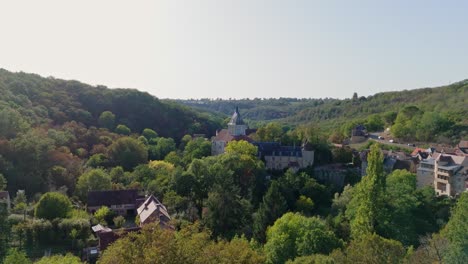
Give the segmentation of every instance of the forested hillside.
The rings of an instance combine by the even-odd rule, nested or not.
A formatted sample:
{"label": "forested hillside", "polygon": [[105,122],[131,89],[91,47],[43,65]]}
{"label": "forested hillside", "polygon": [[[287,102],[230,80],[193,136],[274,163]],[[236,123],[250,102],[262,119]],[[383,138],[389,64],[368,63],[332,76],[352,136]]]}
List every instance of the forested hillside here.
{"label": "forested hillside", "polygon": [[[263,160],[259,159],[257,147],[243,140],[229,142],[223,155],[211,156],[211,141],[201,137],[193,137],[185,133],[210,133],[221,126],[222,121],[134,90],[111,90],[104,87],[93,87],[80,83],[0,70],[0,191],[7,190],[11,198],[11,209],[5,199],[0,199],[0,263],[30,263],[29,259],[41,263],[79,263],[84,248],[99,246],[90,226],[99,224],[113,229],[119,234],[140,224],[141,217],[132,214],[118,215],[119,207],[102,205],[96,212],[90,211],[89,191],[137,190],[143,195],[153,194],[166,208],[171,220],[169,229],[159,229],[160,223],[149,224],[141,230],[118,240],[101,253],[99,263],[392,263],[431,263],[439,261],[446,263],[464,263],[468,260],[466,232],[467,192],[457,199],[436,195],[432,187],[416,188],[416,175],[404,170],[396,170],[387,175],[383,166],[384,159],[377,143],[371,146],[365,178],[359,177],[360,159],[351,148],[333,148],[328,139],[342,136],[356,120],[350,120],[332,135],[315,124],[303,125],[288,129],[275,122],[260,127],[252,137],[258,141],[296,144],[307,143],[307,147],[314,150],[314,166],[340,163],[346,166],[344,187],[317,178],[313,166],[298,170],[268,170]],[[421,107],[407,106],[382,115],[363,116],[369,128],[378,129],[391,122],[398,132],[411,134],[413,127],[444,133],[467,121],[465,116],[457,116],[467,109],[461,104],[461,111],[451,116]],[[358,108],[373,100],[357,98],[338,102]],[[457,91],[462,95],[450,105],[460,104],[465,89],[461,85]],[[228,105],[226,110],[229,114],[235,105]],[[324,100],[323,105],[330,105],[334,100]],[[298,106],[307,101],[296,100]]]}
{"label": "forested hillside", "polygon": [[131,131],[140,133],[145,127],[153,129],[162,136],[169,136],[179,139],[187,133],[199,133],[212,134],[220,125],[220,120],[211,119],[210,115],[198,113],[184,106],[166,101],[162,101],[147,93],[131,89],[109,89],[103,86],[94,87],[75,81],[68,81],[51,78],[44,78],[34,74],[20,73],[12,73],[0,68],[0,110],[13,112],[18,115],[18,119],[32,126],[46,125],[50,126],[61,125],[66,122],[75,121],[88,126],[98,126],[98,119],[102,112],[109,111],[115,115],[115,123],[126,125]]}
{"label": "forested hillside", "polygon": [[460,139],[467,136],[468,126],[468,79],[450,85],[441,87],[379,93],[372,96],[365,97],[355,94],[349,99],[299,99],[293,98],[265,99],[258,98],[252,99],[226,100],[219,99],[183,100],[177,101],[187,105],[201,109],[219,112],[229,115],[233,110],[235,106],[239,106],[244,117],[251,126],[262,126],[266,122],[275,121],[290,126],[307,123],[314,123],[329,132],[339,132],[345,134],[349,133],[351,126],[357,123],[366,123],[371,130],[381,130],[385,127],[400,123],[396,128],[396,133],[398,137],[414,140],[429,141],[455,142]]}

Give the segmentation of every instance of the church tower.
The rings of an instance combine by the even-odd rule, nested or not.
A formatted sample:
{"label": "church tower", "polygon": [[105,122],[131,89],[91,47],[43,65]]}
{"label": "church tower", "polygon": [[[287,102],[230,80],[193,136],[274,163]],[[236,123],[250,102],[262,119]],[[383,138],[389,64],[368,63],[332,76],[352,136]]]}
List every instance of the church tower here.
{"label": "church tower", "polygon": [[228,130],[230,135],[235,136],[245,136],[247,127],[243,120],[242,119],[239,112],[238,107],[236,107],[236,109],[232,116],[230,121],[228,124]]}

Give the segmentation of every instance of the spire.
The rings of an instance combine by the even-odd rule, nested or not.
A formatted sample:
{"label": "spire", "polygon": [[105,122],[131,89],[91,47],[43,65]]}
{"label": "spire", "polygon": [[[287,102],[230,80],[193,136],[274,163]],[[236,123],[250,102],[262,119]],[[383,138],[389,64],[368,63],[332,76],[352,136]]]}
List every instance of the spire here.
{"label": "spire", "polygon": [[229,123],[229,125],[244,125],[244,123],[239,112],[238,106],[236,106],[235,112],[233,114]]}

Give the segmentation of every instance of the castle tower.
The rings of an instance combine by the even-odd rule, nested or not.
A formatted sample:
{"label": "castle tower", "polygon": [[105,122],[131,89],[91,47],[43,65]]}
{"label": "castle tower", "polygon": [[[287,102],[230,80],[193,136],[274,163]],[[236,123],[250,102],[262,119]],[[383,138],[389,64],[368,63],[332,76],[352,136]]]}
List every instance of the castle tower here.
{"label": "castle tower", "polygon": [[235,136],[245,136],[247,127],[243,120],[242,119],[239,112],[238,107],[236,107],[236,109],[232,116],[230,121],[228,124],[228,130],[230,135]]}

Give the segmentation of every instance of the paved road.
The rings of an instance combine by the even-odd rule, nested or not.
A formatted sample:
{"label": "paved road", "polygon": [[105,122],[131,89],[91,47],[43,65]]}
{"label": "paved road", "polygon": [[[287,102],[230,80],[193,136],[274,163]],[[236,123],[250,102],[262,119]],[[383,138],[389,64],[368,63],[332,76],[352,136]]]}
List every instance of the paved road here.
{"label": "paved road", "polygon": [[369,133],[369,139],[377,141],[385,144],[392,145],[403,148],[414,150],[417,147],[409,146],[408,147],[407,143],[390,143],[389,140],[393,138],[388,137],[388,138],[384,136],[384,139],[382,140],[378,138],[384,132],[372,132],[374,133]]}

